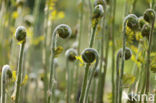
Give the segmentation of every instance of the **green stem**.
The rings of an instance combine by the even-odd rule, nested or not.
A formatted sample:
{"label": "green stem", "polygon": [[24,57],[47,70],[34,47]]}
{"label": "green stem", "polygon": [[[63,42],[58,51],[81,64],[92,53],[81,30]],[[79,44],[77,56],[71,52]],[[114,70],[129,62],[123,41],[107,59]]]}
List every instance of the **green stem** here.
{"label": "green stem", "polygon": [[71,100],[70,103],[74,102],[73,99],[74,98],[71,98],[71,95],[74,95],[74,86],[73,88],[74,84],[74,80],[73,82],[74,78],[74,70],[75,72],[74,68],[75,70],[74,66],[74,64],[70,69],[70,77],[69,75],[70,79],[70,88],[69,86],[70,90],[70,96]]}
{"label": "green stem", "polygon": [[101,86],[99,95],[100,101],[100,103],[103,103],[104,89],[105,89],[104,86],[105,88],[105,83],[107,70],[108,59],[109,47],[109,35],[107,35],[106,45],[106,49],[105,56],[106,56],[105,59],[104,72],[103,70],[102,75],[101,79],[102,77],[101,82]]}
{"label": "green stem", "polygon": [[49,93],[50,93],[48,97],[48,103],[50,103],[51,97],[54,97],[54,90],[53,92],[54,81],[55,77],[54,79],[54,68],[55,70],[54,65],[54,58],[56,43],[56,29],[58,28],[56,28],[53,33],[52,38],[52,44],[51,57],[51,66],[50,75],[49,88]]}
{"label": "green stem", "polygon": [[[143,73],[142,77],[143,77],[142,81],[142,85],[141,92],[140,94],[144,94],[145,90],[146,82],[146,72],[145,68],[145,67],[141,69],[143,69]],[[139,99],[142,100],[142,97]],[[142,101],[138,102],[141,103],[141,102]]]}
{"label": "green stem", "polygon": [[152,0],[151,3],[150,8],[153,8],[154,9],[155,0]]}
{"label": "green stem", "polygon": [[101,45],[100,59],[100,64],[99,62],[100,67],[98,68],[100,68],[98,78],[98,84],[97,97],[99,101],[100,99],[99,98],[100,96],[99,95],[101,91],[101,86],[102,76],[103,72],[102,74],[102,69],[104,54],[103,56],[104,50],[104,40],[105,32],[104,34],[105,28],[105,14],[106,14],[105,12],[103,19],[103,26],[102,24],[103,28],[101,33],[101,37],[102,36],[100,45]]}
{"label": "green stem", "polygon": [[[92,4],[90,0],[88,0],[89,7],[90,13],[90,15],[92,15]],[[90,16],[90,17],[91,17],[92,16]]]}
{"label": "green stem", "polygon": [[119,62],[120,58],[120,53],[117,54],[116,65],[116,90],[115,94],[116,92],[115,99],[115,103],[119,103],[118,100],[119,102],[119,97],[118,99],[119,95],[119,77],[120,79],[119,72],[119,66],[120,60]]}
{"label": "green stem", "polygon": [[80,33],[79,31],[78,42],[78,54],[80,54],[81,40],[82,31],[84,30],[82,30],[83,26],[83,12],[84,0],[81,0],[82,4],[81,4],[80,17],[80,29],[79,27],[80,31],[79,29]]}
{"label": "green stem", "polygon": [[75,76],[75,86],[74,87],[75,91],[74,89],[75,95],[75,97],[74,95],[76,101],[77,92],[79,87],[78,86],[79,82],[78,84],[79,76],[79,64],[80,63],[76,62],[76,66],[75,70],[76,68],[75,73],[76,71]]}
{"label": "green stem", "polygon": [[[136,83],[137,81],[139,76],[142,77],[139,75],[137,75],[139,71],[138,69],[140,68],[137,68],[137,64],[135,62],[133,66],[132,73],[135,77],[136,76],[135,82],[133,84],[129,89],[129,94],[131,92],[134,87],[135,89]],[[138,51],[136,55],[136,60],[138,60],[139,56],[139,54],[142,49],[141,43],[139,43],[138,47]]]}
{"label": "green stem", "polygon": [[95,102],[96,92],[97,87],[96,86],[97,82],[96,84],[97,80],[98,79],[94,78],[92,88],[93,89],[92,96],[92,102],[94,103]]}
{"label": "green stem", "polygon": [[[6,93],[5,93],[5,88],[6,88],[6,81],[7,81],[7,77],[11,76],[8,73],[11,73],[11,71],[8,65],[6,65],[3,67],[3,69],[2,69],[2,75],[1,75],[1,103],[5,103],[6,101],[5,101],[6,100]],[[11,75],[12,75],[12,74]]]}
{"label": "green stem", "polygon": [[127,19],[129,18],[125,18],[124,20],[123,31],[123,50],[122,57],[121,70],[120,81],[119,79],[120,86],[119,84],[120,88],[119,86],[120,91],[119,96],[119,103],[122,103],[122,80],[124,72],[124,67],[125,59],[125,55],[126,41],[126,27]]}
{"label": "green stem", "polygon": [[89,47],[90,48],[94,47],[93,46],[94,41],[95,37],[96,27],[97,29],[98,20],[96,20],[96,22],[92,29],[91,37]]}
{"label": "green stem", "polygon": [[44,24],[45,22],[44,27],[45,32],[44,30],[45,33],[45,37],[44,35],[45,38],[43,44],[43,57],[42,61],[43,59],[42,63],[43,61],[44,75],[44,102],[47,103],[47,97],[48,83],[48,76],[47,78],[48,71],[47,67],[48,63],[47,64],[48,59],[47,52],[47,40],[48,26],[47,28],[49,13],[49,9],[48,9],[45,14],[45,19]]}
{"label": "green stem", "polygon": [[[77,52],[78,50],[78,55],[80,55],[81,43],[81,37],[82,33],[83,29],[82,31],[83,27],[83,12],[84,0],[81,0],[82,4],[81,5],[80,15],[79,18],[80,22],[79,20],[80,23],[79,34],[77,38],[78,43]],[[75,91],[79,91],[78,90],[78,82],[79,70],[80,66],[79,68],[79,62],[77,62],[76,66],[77,66],[76,70],[77,68],[76,72],[77,70],[76,77],[76,87],[77,87]],[[77,92],[76,93],[75,95],[77,95]]]}
{"label": "green stem", "polygon": [[125,5],[124,3],[125,9],[124,16],[126,16],[128,12],[128,5],[127,0],[125,0]]}
{"label": "green stem", "polygon": [[114,67],[115,61],[115,38],[114,40],[115,33],[114,35],[115,27],[115,17],[116,11],[115,13],[116,9],[116,0],[114,0],[114,1],[113,5],[114,3],[113,10],[113,15],[112,28],[112,103],[116,102],[115,101],[115,91],[114,93],[115,89],[114,76],[114,71],[115,65]]}
{"label": "green stem", "polygon": [[20,51],[18,64],[17,77],[16,83],[15,86],[16,94],[15,99],[15,103],[18,103],[19,101],[18,102],[19,98],[20,91],[21,79],[21,74],[23,73],[21,73],[23,61],[23,55],[24,47],[25,43],[22,43],[20,46]]}
{"label": "green stem", "polygon": [[[142,92],[140,91],[141,89],[140,90],[142,82],[143,73],[144,73],[142,69],[140,71],[138,82],[138,84],[136,88],[137,89],[136,93],[139,93],[139,91]],[[143,69],[143,66],[142,67]]]}
{"label": "green stem", "polygon": [[[83,103],[85,92],[86,87],[87,83],[88,74],[88,70],[90,65],[91,64],[87,64],[86,67],[87,69],[88,67],[87,71],[85,68],[85,76],[83,84],[83,88],[82,89],[80,98],[79,103]],[[89,45],[89,48],[92,48],[93,46],[95,34],[96,29],[98,22],[98,20],[97,20],[93,28],[91,37]],[[87,73],[86,74],[86,72],[87,72]]]}
{"label": "green stem", "polygon": [[85,70],[85,74],[82,87],[81,94],[79,101],[79,103],[83,103],[84,98],[85,94],[85,92],[87,84],[88,73],[90,64],[86,64]]}
{"label": "green stem", "polygon": [[131,9],[130,13],[134,13],[137,1],[138,0],[134,0],[132,6],[131,5]]}
{"label": "green stem", "polygon": [[71,78],[70,80],[71,76],[70,78],[71,74],[70,76],[69,62],[70,61],[66,60],[66,67],[67,71],[66,75],[67,79],[67,100],[66,98],[67,102],[68,103],[70,103],[70,92],[71,94],[70,88],[71,90],[70,86],[71,80],[70,82]]}
{"label": "green stem", "polygon": [[84,103],[87,103],[89,90],[91,85],[92,80],[96,70],[99,62],[99,58],[97,54],[96,59],[96,63],[92,71],[91,72],[87,85],[84,98]]}
{"label": "green stem", "polygon": [[[153,37],[154,23],[155,22],[155,19],[154,19],[154,21],[152,22],[152,25],[151,25],[150,35],[149,35],[149,44],[148,44],[148,50],[147,50],[147,64],[146,65],[148,66],[146,67],[146,77],[147,77],[147,80],[146,80],[146,94],[148,94],[149,93],[149,85],[150,85],[150,64],[151,64],[151,60],[150,60],[151,58],[150,58],[150,54],[151,54],[151,48],[152,48],[152,37]],[[155,16],[154,10],[153,13],[154,13],[154,16]],[[155,17],[154,17],[155,18]]]}

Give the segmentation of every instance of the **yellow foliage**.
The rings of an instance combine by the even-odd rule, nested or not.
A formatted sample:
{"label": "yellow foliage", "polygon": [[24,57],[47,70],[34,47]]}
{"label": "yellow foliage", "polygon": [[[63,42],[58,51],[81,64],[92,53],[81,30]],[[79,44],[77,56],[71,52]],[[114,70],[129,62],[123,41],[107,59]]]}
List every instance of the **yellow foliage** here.
{"label": "yellow foliage", "polygon": [[78,61],[80,61],[81,64],[79,65],[82,66],[84,65],[84,61],[83,61],[81,56],[75,56]]}
{"label": "yellow foliage", "polygon": [[56,0],[48,0],[47,3],[47,4],[49,8],[49,10],[54,10]]}
{"label": "yellow foliage", "polygon": [[28,28],[27,31],[27,37],[32,39],[33,37],[33,32],[32,28]]}
{"label": "yellow foliage", "polygon": [[127,26],[126,29],[127,41],[127,42],[131,44],[132,42],[133,44],[133,40],[135,39],[135,32],[133,31]]}
{"label": "yellow foliage", "polygon": [[[13,71],[12,74],[12,82],[15,82],[17,78],[16,71]],[[22,85],[26,84],[28,79],[28,75],[26,74],[21,84]]]}
{"label": "yellow foliage", "polygon": [[54,56],[57,57],[58,57],[58,55],[62,53],[64,49],[64,48],[60,46],[58,46],[55,50]]}
{"label": "yellow foliage", "polygon": [[108,93],[107,96],[107,100],[108,98],[109,103],[112,103],[112,93]]}
{"label": "yellow foliage", "polygon": [[98,20],[96,19],[92,19],[92,27],[93,27],[97,24]]}
{"label": "yellow foliage", "polygon": [[139,41],[142,39],[143,39],[143,37],[141,33],[142,32],[137,32],[136,35],[136,40]]}
{"label": "yellow foliage", "polygon": [[12,14],[12,18],[15,19],[19,16],[19,15],[17,11],[14,11]]}
{"label": "yellow foliage", "polygon": [[56,17],[56,15],[57,11],[55,10],[51,12],[52,19],[55,19]]}
{"label": "yellow foliage", "polygon": [[131,45],[131,50],[137,54],[138,52],[138,48],[133,45]]}
{"label": "yellow foliage", "polygon": [[124,74],[123,79],[123,85],[126,89],[127,88],[132,85],[135,81],[136,78],[134,78],[136,77],[130,74]]}
{"label": "yellow foliage", "polygon": [[54,20],[58,20],[64,18],[65,16],[64,12],[63,11],[57,12],[57,10],[53,10],[51,13],[50,19]]}
{"label": "yellow foliage", "polygon": [[61,19],[65,17],[65,15],[63,11],[57,11],[55,7],[55,4],[56,0],[49,0],[47,3],[48,7],[50,11],[50,18],[49,16],[50,20],[57,20]]}
{"label": "yellow foliage", "polygon": [[15,82],[16,80],[16,71],[13,71],[12,74],[12,81]]}
{"label": "yellow foliage", "polygon": [[110,41],[109,44],[109,46],[112,46],[112,41]]}
{"label": "yellow foliage", "polygon": [[20,41],[18,41],[18,45],[22,44],[22,43],[26,41],[24,40]]}
{"label": "yellow foliage", "polygon": [[42,35],[38,37],[37,38],[32,40],[32,45],[37,45],[42,41],[44,40],[44,36]]}
{"label": "yellow foliage", "polygon": [[151,71],[154,73],[156,73],[156,64],[152,64],[154,65],[151,65]]}
{"label": "yellow foliage", "polygon": [[136,58],[136,56],[132,55],[131,59],[134,63],[135,62],[139,69],[140,67],[141,69],[141,64]]}
{"label": "yellow foliage", "polygon": [[65,15],[63,11],[60,11],[58,14],[58,18],[61,19],[65,17]]}
{"label": "yellow foliage", "polygon": [[27,83],[28,79],[28,75],[26,74],[21,84],[21,85],[25,85]]}

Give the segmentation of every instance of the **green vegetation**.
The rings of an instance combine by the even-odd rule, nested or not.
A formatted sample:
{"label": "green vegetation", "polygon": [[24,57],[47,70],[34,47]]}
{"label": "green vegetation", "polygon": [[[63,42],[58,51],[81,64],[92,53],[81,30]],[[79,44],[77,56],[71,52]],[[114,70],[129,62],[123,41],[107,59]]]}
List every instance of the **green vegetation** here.
{"label": "green vegetation", "polygon": [[156,99],[156,45],[156,1],[154,0],[89,0],[12,0],[0,0],[0,69],[1,67],[0,76],[0,97],[1,103],[151,103],[149,102],[155,103]]}

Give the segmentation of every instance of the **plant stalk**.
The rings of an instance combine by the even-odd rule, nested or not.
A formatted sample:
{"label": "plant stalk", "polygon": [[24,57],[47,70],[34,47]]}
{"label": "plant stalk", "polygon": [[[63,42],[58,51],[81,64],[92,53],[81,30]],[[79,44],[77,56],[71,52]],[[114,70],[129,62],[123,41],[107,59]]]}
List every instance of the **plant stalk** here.
{"label": "plant stalk", "polygon": [[113,15],[112,28],[112,103],[115,103],[115,86],[114,79],[114,75],[115,65],[114,67],[115,63],[115,38],[114,40],[115,36],[115,32],[114,34],[115,28],[115,21],[116,7],[116,0],[114,0],[113,5],[114,5],[113,8]]}
{"label": "plant stalk", "polygon": [[[154,28],[154,26],[155,18],[154,21],[152,23],[149,37],[149,43],[147,53],[147,62],[146,66],[147,64],[146,71],[146,78],[147,76],[146,85],[146,94],[150,93],[149,92],[150,80],[150,71],[151,59],[150,61],[151,58],[150,57],[152,45],[152,40]],[[155,14],[155,13],[154,12],[154,14]]]}
{"label": "plant stalk", "polygon": [[22,71],[21,73],[22,69],[23,59],[23,55],[25,43],[24,41],[21,45],[20,43],[20,50],[19,57],[18,66],[17,75],[17,79],[15,85],[16,94],[15,99],[15,103],[19,103],[20,87],[21,85],[21,79]]}
{"label": "plant stalk", "polygon": [[127,18],[124,19],[123,32],[123,49],[122,58],[121,69],[121,73],[119,83],[120,83],[119,86],[120,91],[118,92],[120,92],[119,95],[119,103],[122,103],[122,80],[124,72],[124,67],[125,59],[125,55],[126,41],[126,28]]}
{"label": "plant stalk", "polygon": [[51,66],[50,75],[49,88],[48,102],[49,103],[50,103],[51,99],[51,97],[54,97],[54,93],[53,88],[55,79],[54,76],[54,58],[56,43],[56,29],[55,29],[52,36],[52,45],[51,49],[52,47],[51,54],[51,64],[50,68]]}
{"label": "plant stalk", "polygon": [[88,73],[90,64],[86,64],[85,70],[85,74],[82,87],[81,94],[79,101],[79,103],[83,103],[84,98],[85,94],[85,92],[87,84]]}
{"label": "plant stalk", "polygon": [[87,85],[85,92],[84,103],[87,103],[89,90],[91,85],[92,80],[98,65],[99,61],[99,57],[97,55],[96,59],[96,63],[92,71],[91,72]]}

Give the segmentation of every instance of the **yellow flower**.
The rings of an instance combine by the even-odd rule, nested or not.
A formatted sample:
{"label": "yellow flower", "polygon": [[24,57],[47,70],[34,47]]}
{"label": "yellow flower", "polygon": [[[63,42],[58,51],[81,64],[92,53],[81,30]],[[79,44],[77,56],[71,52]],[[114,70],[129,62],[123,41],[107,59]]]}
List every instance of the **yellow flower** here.
{"label": "yellow flower", "polygon": [[81,64],[79,65],[82,66],[84,65],[84,61],[83,61],[81,56],[75,56],[78,61],[80,61]]}
{"label": "yellow flower", "polygon": [[47,0],[47,4],[49,8],[49,10],[54,10],[55,5],[55,1],[57,0],[49,0],[48,2]]}
{"label": "yellow flower", "polygon": [[58,18],[60,19],[64,18],[65,15],[63,11],[62,11],[58,13]]}
{"label": "yellow flower", "polygon": [[132,55],[131,59],[135,64],[136,62],[137,67],[140,68],[141,68],[141,64],[136,58],[136,56]]}
{"label": "yellow flower", "polygon": [[51,19],[54,20],[56,19],[56,15],[57,11],[55,10],[51,12]]}
{"label": "yellow flower", "polygon": [[[16,71],[13,71],[12,74],[12,82],[15,82],[17,78]],[[28,79],[28,75],[26,74],[21,84],[22,85],[26,84]]]}
{"label": "yellow flower", "polygon": [[15,19],[19,16],[19,15],[17,11],[14,11],[12,14],[12,18]]}
{"label": "yellow flower", "polygon": [[26,41],[24,40],[20,41],[17,43],[19,45],[23,43],[24,42]]}
{"label": "yellow flower", "polygon": [[16,80],[16,71],[13,71],[12,74],[12,81],[15,82]]}
{"label": "yellow flower", "polygon": [[59,47],[55,48],[55,51],[54,56],[57,57],[63,52],[64,48],[61,46],[57,46]]}
{"label": "yellow flower", "polygon": [[133,45],[131,45],[131,47],[132,51],[134,51],[137,55],[138,51],[138,48]]}
{"label": "yellow flower", "polygon": [[63,11],[57,12],[57,10],[53,10],[51,13],[50,19],[51,18],[52,20],[56,20],[61,19],[65,17],[65,15]]}
{"label": "yellow flower", "polygon": [[32,45],[37,45],[42,41],[44,40],[44,36],[42,35],[38,37],[37,38],[32,40]]}
{"label": "yellow flower", "polygon": [[32,28],[28,28],[27,31],[27,37],[32,39],[34,32],[33,34],[33,29]]}
{"label": "yellow flower", "polygon": [[25,85],[27,83],[28,79],[28,75],[26,74],[21,84],[21,85]]}
{"label": "yellow flower", "polygon": [[112,46],[112,41],[110,41],[109,44],[109,46]]}
{"label": "yellow flower", "polygon": [[132,43],[135,37],[135,32],[133,31],[127,26],[126,29],[127,41],[128,43]]}
{"label": "yellow flower", "polygon": [[139,41],[141,40],[139,39],[143,39],[143,37],[141,33],[142,32],[138,32],[136,35],[136,40]]}

